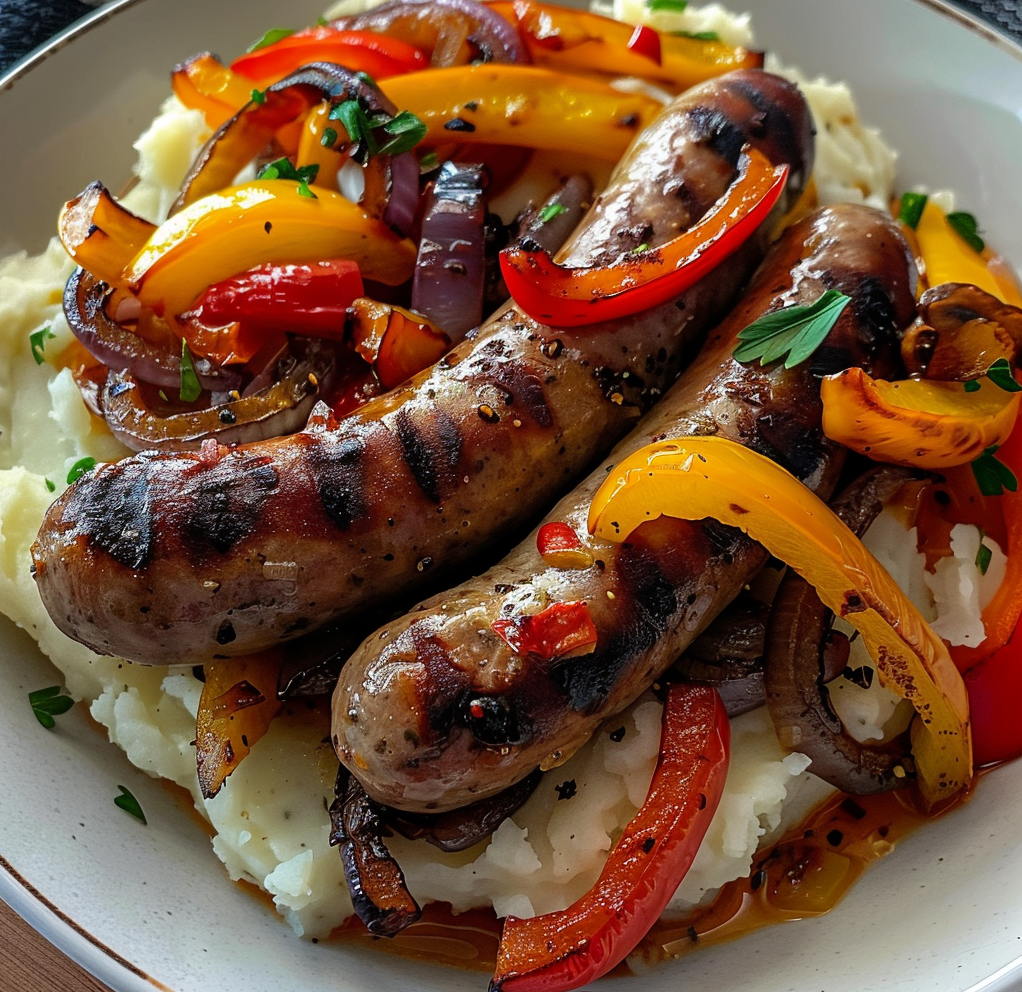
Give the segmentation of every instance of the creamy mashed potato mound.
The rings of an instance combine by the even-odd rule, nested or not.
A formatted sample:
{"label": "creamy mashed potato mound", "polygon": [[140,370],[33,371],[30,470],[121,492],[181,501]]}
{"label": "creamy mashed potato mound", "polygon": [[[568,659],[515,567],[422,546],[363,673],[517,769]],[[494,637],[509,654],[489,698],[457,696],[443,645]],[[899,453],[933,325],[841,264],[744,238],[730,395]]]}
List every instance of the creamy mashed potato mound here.
{"label": "creamy mashed potato mound", "polygon": [[[325,805],[331,801],[337,762],[329,745],[326,707],[308,710],[304,701],[291,704],[212,801],[202,801],[196,783],[193,740],[201,685],[191,671],[133,665],[98,656],[58,632],[43,609],[29,571],[29,549],[48,504],[65,486],[69,470],[84,456],[107,462],[127,453],[85,407],[61,355],[72,339],[60,308],[62,287],[72,267],[56,239],[41,256],[14,255],[0,263],[0,334],[7,359],[0,367],[0,610],[31,634],[61,672],[68,690],[140,769],[186,788],[213,829],[213,846],[232,879],[244,879],[266,890],[294,930],[309,937],[323,936],[352,913],[338,854],[329,847]],[[661,704],[647,696],[601,731],[591,744],[545,777],[532,799],[488,840],[461,854],[443,855],[427,844],[395,838],[391,846],[417,899],[449,901],[456,911],[492,904],[498,914],[532,915],[564,907],[590,888],[617,836],[644,799],[658,751]],[[828,789],[806,771],[808,758],[782,753],[764,709],[733,721],[734,756],[724,796],[694,865],[670,907],[679,913],[709,897],[724,882],[747,874],[756,848],[819,801]],[[822,199],[857,199],[883,205],[891,195],[895,156],[873,131],[861,126],[848,88],[816,80],[805,84],[821,136],[816,183]],[[132,209],[157,222],[163,217],[193,156],[208,133],[200,116],[171,99],[138,144],[138,182],[126,199]],[[702,11],[690,7],[677,24],[658,14],[655,24],[669,30],[717,30],[725,39],[751,44],[748,17],[733,17],[715,6]],[[894,719],[891,701],[853,686],[840,694],[855,698],[849,719],[872,731]],[[647,12],[639,0],[614,0],[613,13],[637,21]],[[34,360],[29,335],[42,331],[43,363]]]}

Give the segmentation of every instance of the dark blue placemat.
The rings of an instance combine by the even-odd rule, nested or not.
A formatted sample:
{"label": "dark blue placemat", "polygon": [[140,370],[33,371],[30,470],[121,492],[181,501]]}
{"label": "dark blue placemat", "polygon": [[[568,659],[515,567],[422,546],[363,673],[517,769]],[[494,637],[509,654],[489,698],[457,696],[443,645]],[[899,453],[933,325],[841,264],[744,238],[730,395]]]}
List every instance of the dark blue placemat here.
{"label": "dark blue placemat", "polygon": [[[92,5],[76,0],[0,0],[0,74],[22,57],[60,30],[86,14],[92,9]],[[1022,0],[954,0],[955,5],[976,15],[1007,35],[1022,41]],[[741,8],[741,2],[731,3],[734,8]]]}

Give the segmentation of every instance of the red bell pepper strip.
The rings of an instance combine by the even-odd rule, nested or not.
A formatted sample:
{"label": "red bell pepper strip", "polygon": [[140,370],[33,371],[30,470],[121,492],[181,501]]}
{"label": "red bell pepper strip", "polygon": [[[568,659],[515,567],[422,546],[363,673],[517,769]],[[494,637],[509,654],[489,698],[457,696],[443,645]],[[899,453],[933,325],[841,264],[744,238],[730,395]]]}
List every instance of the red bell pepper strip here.
{"label": "red bell pepper strip", "polygon": [[366,72],[375,79],[383,79],[428,68],[429,60],[418,48],[398,39],[367,31],[344,31],[325,25],[304,29],[242,56],[232,62],[230,68],[235,72],[253,81],[265,84],[282,78],[299,67],[316,62],[328,62],[340,65],[354,72]]}
{"label": "red bell pepper strip", "polygon": [[727,191],[693,227],[656,249],[638,248],[604,267],[570,268],[556,264],[548,253],[514,244],[500,253],[500,268],[507,287],[519,307],[532,318],[556,327],[571,327],[624,317],[671,300],[692,286],[742,245],[763,222],[783,191],[788,173],[787,165],[774,166],[761,151],[747,145],[740,156],[738,176]]}
{"label": "red bell pepper strip", "polygon": [[597,642],[597,632],[586,603],[582,602],[555,603],[537,614],[523,615],[495,620],[490,626],[518,655],[534,655],[545,661],[578,656],[593,652]]}
{"label": "red bell pepper strip", "polygon": [[972,740],[975,766],[980,767],[1019,757],[1022,753],[1022,723],[1018,715],[1018,703],[1022,695],[1022,622],[1009,637],[1009,642],[963,675],[968,694],[971,716]]}
{"label": "red bell pepper strip", "polygon": [[507,917],[502,932],[491,992],[568,992],[600,977],[625,958],[660,916],[692,862],[720,800],[729,762],[730,733],[726,710],[715,688],[677,684],[670,686],[664,710],[660,754],[646,800],[617,843],[593,889],[566,910],[526,919]]}
{"label": "red bell pepper strip", "polygon": [[659,66],[662,60],[660,35],[656,30],[644,25],[638,25],[634,30],[627,44],[629,50],[650,60]]}

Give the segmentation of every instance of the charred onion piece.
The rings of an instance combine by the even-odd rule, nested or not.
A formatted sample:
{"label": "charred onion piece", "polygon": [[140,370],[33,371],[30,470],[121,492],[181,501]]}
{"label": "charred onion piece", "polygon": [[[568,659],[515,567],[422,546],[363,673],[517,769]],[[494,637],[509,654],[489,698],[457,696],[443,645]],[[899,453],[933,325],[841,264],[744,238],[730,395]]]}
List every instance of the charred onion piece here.
{"label": "charred onion piece", "polygon": [[457,342],[482,321],[486,268],[485,247],[486,199],[484,191],[488,183],[488,175],[482,165],[445,162],[441,167],[427,200],[411,293],[411,309],[424,315]]}
{"label": "charred onion piece", "polygon": [[[91,355],[114,372],[124,371],[133,378],[166,390],[179,391],[181,383],[181,341],[167,326],[164,339],[158,342],[148,340],[133,330],[118,323],[107,313],[108,287],[80,267],[71,276],[66,285],[63,300],[64,313],[72,332]],[[207,360],[196,356],[194,366],[200,386],[207,391],[222,392],[239,387],[243,380],[238,372],[215,366]]]}
{"label": "charred onion piece", "polygon": [[250,101],[214,132],[197,156],[184,181],[180,193],[171,209],[173,213],[200,198],[230,185],[242,168],[262,151],[281,127],[293,121],[325,98],[336,104],[357,98],[362,100],[370,112],[381,111],[393,117],[397,109],[364,74],[354,73],[332,63],[311,63],[268,87],[263,93],[261,101]]}
{"label": "charred onion piece", "polygon": [[[887,743],[869,744],[858,742],[849,735],[830,706],[824,682],[825,657],[832,616],[809,584],[790,569],[781,583],[771,609],[766,639],[766,693],[770,713],[782,745],[812,758],[811,771],[838,789],[857,795],[867,795],[894,789],[908,782],[904,772],[912,768],[911,747],[906,734]],[[922,479],[918,472],[897,466],[886,466],[871,470],[855,481],[832,504],[832,509],[860,537],[891,498],[906,484]]]}
{"label": "charred onion piece", "polygon": [[341,30],[368,31],[392,35],[430,54],[433,66],[463,65],[472,62],[530,62],[529,56],[516,28],[496,12],[475,0],[388,0],[364,13],[336,19],[330,25]]}
{"label": "charred onion piece", "polygon": [[943,283],[925,291],[920,298],[917,319],[906,332],[902,342],[902,356],[910,375],[942,381],[964,381],[982,376],[997,359],[1005,358],[1014,368],[1022,346],[1022,311],[973,285],[961,283]]}
{"label": "charred onion piece", "polygon": [[384,816],[387,823],[408,839],[424,839],[442,851],[453,852],[465,850],[491,835],[501,823],[522,806],[536,788],[542,776],[541,769],[536,769],[527,777],[500,793],[456,810],[438,814],[420,814],[385,808]]}
{"label": "charred onion piece", "polygon": [[103,414],[113,434],[132,450],[184,450],[198,448],[205,439],[214,438],[222,444],[253,441],[294,433],[305,426],[323,384],[333,373],[336,363],[336,352],[329,343],[316,339],[305,339],[300,355],[290,354],[279,368],[279,380],[255,394],[205,408],[161,416],[149,407],[138,384],[129,372],[110,372],[100,400]]}
{"label": "charred onion piece", "polygon": [[358,781],[341,766],[335,790],[336,798],[329,810],[332,827],[330,837],[330,846],[339,846],[346,879],[355,913],[371,933],[378,936],[392,937],[421,917],[421,910],[407,889],[403,872],[390,854],[383,840],[383,826],[380,807],[367,796]]}
{"label": "charred onion piece", "polygon": [[674,668],[685,680],[716,685],[730,681],[743,679],[752,674],[763,670],[764,645],[769,614],[769,606],[747,594],[742,594],[699,635],[675,664]]}

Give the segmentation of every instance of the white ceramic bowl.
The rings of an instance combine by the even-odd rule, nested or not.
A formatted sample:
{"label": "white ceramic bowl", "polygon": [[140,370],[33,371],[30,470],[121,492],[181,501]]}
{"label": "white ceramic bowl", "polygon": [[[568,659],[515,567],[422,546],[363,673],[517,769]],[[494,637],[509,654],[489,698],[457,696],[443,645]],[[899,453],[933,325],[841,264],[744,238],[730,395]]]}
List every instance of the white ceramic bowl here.
{"label": "white ceramic bowl", "polygon": [[[229,883],[196,819],[166,789],[137,771],[76,711],[62,719],[58,733],[42,731],[26,702],[27,691],[59,680],[25,634],[0,623],[0,796],[0,895],[44,934],[118,992],[279,992],[349,992],[369,988],[454,992],[484,989],[486,976],[296,939],[267,906]],[[987,775],[971,804],[907,838],[827,917],[778,926],[617,984],[633,992],[667,992],[683,985],[741,992],[1016,990],[1022,986],[1022,763]],[[853,82],[864,120],[880,127],[902,153],[901,183],[955,188],[965,209],[981,218],[989,240],[1022,266],[1022,224],[1018,164],[1022,159],[1022,51],[937,3],[912,0],[743,0],[753,12],[759,42],[805,70]],[[136,0],[121,0],[94,15],[86,28],[65,36],[0,85],[0,129],[4,142],[0,205],[0,252],[42,246],[53,230],[56,207],[97,176],[113,184],[129,173],[132,144],[167,93],[169,67],[201,48],[232,55],[268,27],[311,22],[320,11],[313,0]],[[141,799],[150,826],[111,812],[111,782],[124,783]]]}

